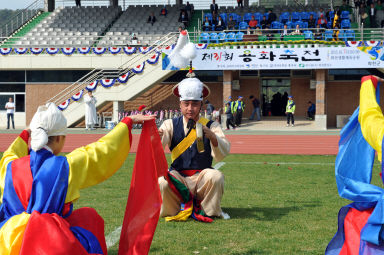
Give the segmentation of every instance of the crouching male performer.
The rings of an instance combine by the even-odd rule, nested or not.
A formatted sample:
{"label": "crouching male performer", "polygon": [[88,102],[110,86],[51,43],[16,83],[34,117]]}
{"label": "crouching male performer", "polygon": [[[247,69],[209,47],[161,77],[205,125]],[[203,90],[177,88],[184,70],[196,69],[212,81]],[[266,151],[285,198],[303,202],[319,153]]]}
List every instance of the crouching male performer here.
{"label": "crouching male performer", "polygon": [[223,216],[220,204],[224,189],[224,176],[220,171],[212,168],[212,160],[220,161],[230,152],[230,144],[226,139],[219,123],[200,117],[199,115],[202,105],[203,98],[209,96],[209,89],[198,79],[193,77],[193,73],[189,73],[190,78],[186,78],[173,88],[173,93],[180,98],[180,108],[182,113],[181,117],[166,120],[159,129],[159,133],[162,138],[163,148],[167,145],[171,151],[172,162],[166,177],[159,178],[159,183],[163,201],[160,216],[165,217],[167,221],[172,220],[182,221],[187,220],[190,216],[199,221],[208,222],[212,222],[211,216]]}

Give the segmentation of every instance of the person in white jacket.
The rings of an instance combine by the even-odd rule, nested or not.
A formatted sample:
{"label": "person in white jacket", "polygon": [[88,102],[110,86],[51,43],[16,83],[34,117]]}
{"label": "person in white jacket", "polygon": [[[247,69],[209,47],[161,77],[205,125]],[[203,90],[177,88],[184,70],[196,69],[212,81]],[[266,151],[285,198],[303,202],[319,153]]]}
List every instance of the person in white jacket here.
{"label": "person in white jacket", "polygon": [[84,96],[85,108],[85,118],[86,130],[90,129],[93,130],[95,129],[94,126],[97,123],[96,106],[97,99],[93,96],[92,91],[88,91],[88,93]]}

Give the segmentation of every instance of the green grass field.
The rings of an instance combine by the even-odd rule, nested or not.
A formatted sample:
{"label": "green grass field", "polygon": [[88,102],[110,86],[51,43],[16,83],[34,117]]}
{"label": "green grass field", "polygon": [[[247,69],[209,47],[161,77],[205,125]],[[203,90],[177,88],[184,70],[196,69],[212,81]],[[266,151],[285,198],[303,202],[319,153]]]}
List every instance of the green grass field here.
{"label": "green grass field", "polygon": [[[232,155],[223,160],[226,164],[220,168],[225,175],[225,191],[222,203],[223,211],[231,216],[230,220],[217,219],[211,224],[200,223],[192,220],[185,222],[174,222],[166,223],[164,219],[160,219],[149,254],[233,254],[323,254],[328,243],[336,232],[337,226],[337,215],[340,207],[349,203],[338,196],[334,175],[334,166],[335,156],[296,156],[274,155]],[[111,178],[102,184],[82,191],[81,197],[74,207],[89,206],[96,208],[105,220],[105,230],[106,236],[122,224],[134,159],[134,155],[130,155],[122,168]],[[374,181],[379,182],[379,165],[375,164]],[[109,254],[117,254],[118,243],[109,249]]]}

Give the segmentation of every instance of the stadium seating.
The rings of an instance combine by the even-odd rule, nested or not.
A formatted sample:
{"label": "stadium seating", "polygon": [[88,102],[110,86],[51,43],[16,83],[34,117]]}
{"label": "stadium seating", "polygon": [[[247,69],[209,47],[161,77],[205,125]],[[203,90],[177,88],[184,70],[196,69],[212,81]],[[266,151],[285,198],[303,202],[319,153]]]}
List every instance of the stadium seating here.
{"label": "stadium seating", "polygon": [[[119,18],[108,31],[103,39],[99,43],[100,46],[110,45],[111,41],[115,41],[115,45],[122,45],[133,44],[132,37],[132,32],[138,37],[138,44],[143,45],[148,45],[153,43],[169,32],[176,32],[181,24],[178,20],[181,11],[175,6],[166,6],[168,13],[166,17],[162,16],[159,16],[160,11],[163,6],[150,6],[145,8],[140,6],[130,6]],[[147,23],[147,19],[151,12],[153,12],[158,20],[152,25]],[[209,13],[208,18],[213,18]]]}
{"label": "stadium seating", "polygon": [[84,7],[78,8],[74,7],[58,8],[50,15],[43,20],[34,28],[18,41],[17,40],[16,45],[45,46],[54,46],[58,45],[62,46],[91,46],[108,26],[118,15],[122,11],[117,7],[104,6],[100,7]]}

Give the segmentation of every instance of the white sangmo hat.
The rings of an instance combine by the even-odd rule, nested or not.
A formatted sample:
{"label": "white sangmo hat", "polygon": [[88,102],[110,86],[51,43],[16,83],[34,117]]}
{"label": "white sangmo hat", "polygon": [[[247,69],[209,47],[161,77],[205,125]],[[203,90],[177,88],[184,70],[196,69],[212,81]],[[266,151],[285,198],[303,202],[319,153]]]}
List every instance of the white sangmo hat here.
{"label": "white sangmo hat", "polygon": [[180,97],[180,101],[186,101],[191,100],[202,101],[204,97],[208,96],[210,92],[209,88],[205,85],[197,78],[193,77],[194,78],[187,78],[183,80],[173,88],[173,94],[179,97]]}
{"label": "white sangmo hat", "polygon": [[31,148],[35,151],[39,150],[45,146],[48,142],[48,137],[53,136],[66,135],[67,131],[67,121],[63,114],[57,107],[54,103],[48,103],[45,105],[38,107],[37,111],[33,117],[30,124],[31,134]]}

